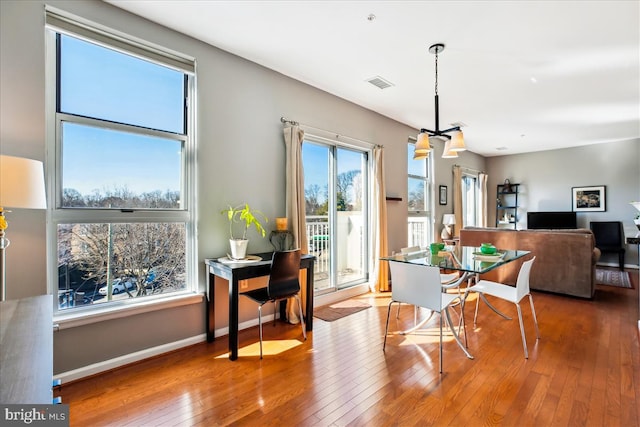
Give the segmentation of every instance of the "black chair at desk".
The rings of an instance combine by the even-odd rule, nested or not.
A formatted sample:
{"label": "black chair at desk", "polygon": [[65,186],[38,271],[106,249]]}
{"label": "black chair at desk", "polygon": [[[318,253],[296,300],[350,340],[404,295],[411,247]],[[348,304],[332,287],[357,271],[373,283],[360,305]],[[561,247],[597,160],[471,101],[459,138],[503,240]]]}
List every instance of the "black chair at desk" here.
{"label": "black chair at desk", "polygon": [[595,246],[600,250],[602,254],[609,253],[617,253],[619,258],[619,269],[624,270],[624,256],[625,254],[624,239],[621,221],[603,221],[601,222],[590,222],[590,230],[594,233],[595,241]]}
{"label": "black chair at desk", "polygon": [[262,328],[261,312],[263,305],[270,301],[274,303],[274,324],[275,326],[277,302],[292,297],[296,299],[299,310],[299,316],[304,338],[306,341],[306,333],[303,313],[299,295],[300,289],[299,277],[301,253],[299,249],[288,251],[276,251],[273,255],[270,274],[267,287],[248,291],[240,294],[245,296],[253,300],[259,304],[258,311],[260,342],[260,359],[263,355],[262,346],[263,337]]}

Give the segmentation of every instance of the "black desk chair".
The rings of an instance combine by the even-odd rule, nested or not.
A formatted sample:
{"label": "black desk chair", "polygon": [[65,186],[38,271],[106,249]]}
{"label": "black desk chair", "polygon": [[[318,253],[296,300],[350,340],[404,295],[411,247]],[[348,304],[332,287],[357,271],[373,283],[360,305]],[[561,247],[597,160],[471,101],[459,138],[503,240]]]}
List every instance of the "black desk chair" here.
{"label": "black desk chair", "polygon": [[295,297],[299,310],[300,321],[304,338],[306,341],[306,333],[304,319],[299,295],[300,289],[299,277],[301,253],[299,249],[288,251],[276,251],[273,255],[269,280],[266,288],[262,288],[248,291],[240,294],[253,300],[259,304],[258,310],[259,320],[260,346],[260,359],[263,355],[262,348],[262,343],[263,339],[261,313],[263,305],[270,301],[274,303],[274,326],[276,321],[277,302],[291,297]]}
{"label": "black desk chair", "polygon": [[618,221],[604,221],[602,222],[590,222],[590,228],[595,237],[595,246],[603,253],[617,253],[619,257],[619,266],[620,270],[624,270],[624,258],[625,252],[623,231],[622,226],[622,222]]}

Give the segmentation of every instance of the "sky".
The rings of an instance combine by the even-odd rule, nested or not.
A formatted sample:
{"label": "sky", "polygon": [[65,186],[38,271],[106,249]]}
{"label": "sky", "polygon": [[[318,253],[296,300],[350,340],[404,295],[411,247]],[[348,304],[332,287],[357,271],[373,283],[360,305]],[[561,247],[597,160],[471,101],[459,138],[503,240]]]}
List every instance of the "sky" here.
{"label": "sky", "polygon": [[[184,73],[67,36],[62,36],[61,70],[60,74],[61,96],[60,104],[62,112],[167,131],[172,133],[181,134],[184,128]],[[183,144],[175,139],[153,137],[67,122],[63,126],[63,187],[75,189],[85,195],[97,190],[112,190],[125,187],[137,193],[159,190],[180,191]]]}
{"label": "sky", "polygon": [[[318,185],[320,189],[319,202],[322,203],[326,200],[325,193],[329,180],[329,146],[316,144],[305,141],[303,148],[303,162],[305,185],[305,190],[313,185]],[[337,148],[337,175],[354,170],[362,170],[362,154],[358,152],[341,148]]]}

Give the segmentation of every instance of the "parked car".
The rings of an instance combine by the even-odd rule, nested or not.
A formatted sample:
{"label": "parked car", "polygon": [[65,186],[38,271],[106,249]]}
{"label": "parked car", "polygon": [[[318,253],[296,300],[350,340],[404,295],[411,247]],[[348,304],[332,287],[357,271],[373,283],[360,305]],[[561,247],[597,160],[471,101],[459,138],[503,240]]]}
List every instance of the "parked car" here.
{"label": "parked car", "polygon": [[[127,278],[124,282],[120,277],[112,282],[112,294],[114,295],[118,294],[127,290],[132,290],[136,288],[135,280],[131,278]],[[104,287],[99,288],[99,295],[107,295],[107,285],[102,286]]]}

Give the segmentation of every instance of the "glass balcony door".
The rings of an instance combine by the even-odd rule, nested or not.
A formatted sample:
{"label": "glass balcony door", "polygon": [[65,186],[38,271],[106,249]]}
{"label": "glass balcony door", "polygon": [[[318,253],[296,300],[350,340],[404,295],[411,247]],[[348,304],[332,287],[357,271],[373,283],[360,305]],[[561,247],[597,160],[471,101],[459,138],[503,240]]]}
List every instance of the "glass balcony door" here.
{"label": "glass balcony door", "polygon": [[341,147],[312,140],[305,140],[302,150],[305,178],[305,196],[307,231],[309,246],[309,253],[315,255],[317,259],[315,269],[315,287],[316,293],[332,292],[365,282],[368,277],[367,255],[368,251],[368,152],[350,148]]}

